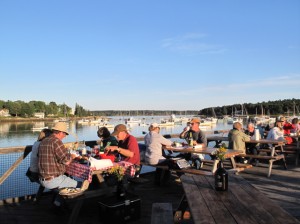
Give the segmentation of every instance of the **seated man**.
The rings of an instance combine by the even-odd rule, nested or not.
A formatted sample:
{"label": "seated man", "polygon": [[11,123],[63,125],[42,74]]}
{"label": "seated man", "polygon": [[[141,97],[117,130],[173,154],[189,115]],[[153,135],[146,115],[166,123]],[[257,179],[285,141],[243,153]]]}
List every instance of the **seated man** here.
{"label": "seated man", "polygon": [[61,140],[68,135],[67,126],[65,122],[57,122],[52,129],[53,134],[44,139],[40,144],[38,152],[38,162],[40,177],[40,181],[41,185],[49,189],[60,188],[81,188],[82,191],[84,191],[89,187],[89,182],[86,180],[82,183],[75,180],[65,175],[66,166],[71,163],[72,159],[69,154],[67,150]]}
{"label": "seated man", "polygon": [[131,163],[135,165],[136,171],[138,172],[140,168],[140,155],[138,143],[135,137],[129,134],[127,127],[123,124],[118,124],[114,129],[112,136],[116,137],[118,141],[118,146],[115,146],[111,145],[105,148],[106,152],[117,152],[119,153],[121,157],[121,161],[126,161]]}
{"label": "seated man", "polygon": [[[229,147],[230,149],[239,150],[243,151],[244,154],[246,154],[246,146],[245,141],[249,141],[250,140],[250,136],[249,136],[242,131],[242,124],[238,122],[235,122],[233,125],[233,129],[231,130],[230,131],[228,135]],[[243,159],[245,158],[235,157],[237,158],[237,162],[243,163],[247,163],[247,160]]]}
{"label": "seated man", "polygon": [[[246,143],[246,153],[249,154],[256,155],[258,154],[257,147],[259,147],[259,144],[255,143]],[[255,127],[253,123],[248,123],[247,128],[245,131],[245,135],[246,134],[252,138],[255,136]],[[257,160],[259,159],[252,159],[251,161],[252,165],[257,166],[258,166],[259,161]]]}
{"label": "seated man", "polygon": [[[200,119],[198,118],[194,118],[189,122],[189,126],[185,127],[179,136],[181,139],[185,139],[187,142],[188,143],[194,146],[196,146],[207,147],[207,139],[205,133],[200,128]],[[198,169],[202,166],[202,164],[201,160],[205,159],[204,158],[204,155],[199,153],[194,153],[190,156],[192,157],[192,161],[195,167]]]}

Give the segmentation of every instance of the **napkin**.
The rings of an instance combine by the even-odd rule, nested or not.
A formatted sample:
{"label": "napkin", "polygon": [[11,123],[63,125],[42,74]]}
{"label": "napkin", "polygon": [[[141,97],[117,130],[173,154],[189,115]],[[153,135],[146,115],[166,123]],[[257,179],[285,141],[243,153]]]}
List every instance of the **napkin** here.
{"label": "napkin", "polygon": [[89,160],[91,165],[89,165],[97,170],[99,170],[107,168],[114,166],[113,165],[112,161],[109,159],[103,159],[99,160],[92,157],[90,157]]}

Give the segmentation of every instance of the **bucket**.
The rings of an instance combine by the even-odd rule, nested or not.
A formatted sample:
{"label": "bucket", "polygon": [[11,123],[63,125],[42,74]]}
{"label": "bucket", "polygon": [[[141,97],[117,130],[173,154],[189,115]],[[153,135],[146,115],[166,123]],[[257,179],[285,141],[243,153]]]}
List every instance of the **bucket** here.
{"label": "bucket", "polygon": [[99,154],[101,159],[110,159],[113,163],[115,160],[115,155],[100,154]]}

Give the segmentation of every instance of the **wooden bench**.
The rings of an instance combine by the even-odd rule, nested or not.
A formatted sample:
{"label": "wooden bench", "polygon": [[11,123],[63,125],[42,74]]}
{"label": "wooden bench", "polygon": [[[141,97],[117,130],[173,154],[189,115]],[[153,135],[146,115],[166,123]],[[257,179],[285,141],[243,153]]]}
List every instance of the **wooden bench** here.
{"label": "wooden bench", "polygon": [[287,167],[285,161],[285,156],[283,154],[271,156],[265,155],[258,154],[260,155],[245,154],[241,154],[237,156],[239,157],[243,157],[255,159],[264,160],[268,160],[269,162],[269,167],[267,177],[270,177],[271,175],[271,174],[273,163],[274,162],[278,160],[282,160],[283,162],[284,168],[287,169]]}
{"label": "wooden bench", "polygon": [[153,203],[152,205],[151,224],[172,224],[174,223],[173,218],[173,211],[172,204],[170,203]]}
{"label": "wooden bench", "polygon": [[144,166],[148,166],[156,168],[156,173],[157,171],[157,170],[161,170],[160,178],[159,183],[160,184],[162,184],[164,181],[164,177],[165,179],[166,172],[170,171],[170,172],[185,173],[200,175],[212,175],[214,174],[210,171],[203,170],[199,170],[191,168],[177,169],[172,169],[167,165],[153,165],[143,162],[140,163],[141,167]]}

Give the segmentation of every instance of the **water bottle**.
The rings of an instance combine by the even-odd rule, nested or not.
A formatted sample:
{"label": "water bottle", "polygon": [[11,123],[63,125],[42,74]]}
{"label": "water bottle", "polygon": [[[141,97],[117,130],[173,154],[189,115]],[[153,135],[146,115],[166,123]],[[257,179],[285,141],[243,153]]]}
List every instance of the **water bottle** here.
{"label": "water bottle", "polygon": [[258,129],[255,129],[255,134],[254,132],[255,138],[255,140],[260,140],[260,134]]}

